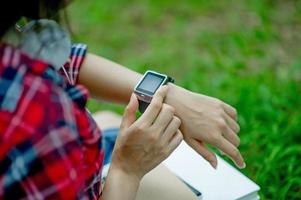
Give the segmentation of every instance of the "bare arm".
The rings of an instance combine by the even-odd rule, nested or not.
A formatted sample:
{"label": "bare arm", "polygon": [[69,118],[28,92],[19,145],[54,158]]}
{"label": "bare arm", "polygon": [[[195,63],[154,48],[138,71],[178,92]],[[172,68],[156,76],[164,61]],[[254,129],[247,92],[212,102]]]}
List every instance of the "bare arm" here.
{"label": "bare arm", "polygon": [[140,79],[142,75],[111,61],[96,55],[91,54],[87,54],[87,55],[80,70],[79,78],[79,82],[87,87],[91,93],[92,97],[118,103],[126,104],[129,100],[134,87]]}
{"label": "bare arm", "polygon": [[151,103],[143,115],[136,121],[136,113],[138,106],[138,101],[135,95],[131,96],[130,101],[125,111],[120,127],[120,132],[117,138],[115,145],[109,172],[101,198],[103,200],[134,200],[142,177],[169,156],[181,142],[183,137],[180,131],[179,132],[180,120],[174,114],[174,108],[164,103],[163,102],[168,90],[168,86],[164,86],[157,91]]}
{"label": "bare arm", "polygon": [[110,168],[103,192],[100,198],[100,200],[121,200],[119,199],[128,200],[134,200],[136,196],[137,192],[140,182],[140,178],[133,176],[127,174],[121,170],[110,167]]}
{"label": "bare arm", "polygon": [[[241,155],[238,149],[240,142],[238,134],[240,128],[237,122],[237,114],[234,108],[218,99],[189,91],[173,84],[169,84],[169,89],[165,99],[165,102],[175,108],[175,114],[182,120],[181,130],[184,136],[184,140],[197,152],[209,162],[213,167],[217,167],[217,160],[215,154],[207,148],[207,144],[212,145],[228,155],[239,168],[244,168],[245,164]],[[142,75],[113,62],[95,55],[88,54],[85,59],[81,68],[79,78],[79,82],[86,86],[89,90],[93,97],[119,103],[124,103],[128,102],[135,85],[140,79]]]}

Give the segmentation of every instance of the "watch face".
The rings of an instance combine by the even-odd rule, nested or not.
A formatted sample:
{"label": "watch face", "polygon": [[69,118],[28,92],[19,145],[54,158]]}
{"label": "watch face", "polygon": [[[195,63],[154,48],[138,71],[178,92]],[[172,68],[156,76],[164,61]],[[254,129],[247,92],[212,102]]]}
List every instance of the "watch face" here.
{"label": "watch face", "polygon": [[164,75],[163,75],[156,73],[148,71],[144,76],[142,80],[140,82],[136,88],[136,91],[149,95],[153,96],[157,89],[166,81],[167,77]]}

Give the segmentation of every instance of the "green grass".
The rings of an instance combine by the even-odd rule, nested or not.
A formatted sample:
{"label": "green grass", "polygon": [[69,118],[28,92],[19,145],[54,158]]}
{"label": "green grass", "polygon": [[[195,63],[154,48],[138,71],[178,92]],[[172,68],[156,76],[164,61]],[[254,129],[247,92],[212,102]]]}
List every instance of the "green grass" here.
{"label": "green grass", "polygon": [[[102,55],[140,72],[144,72],[148,68],[173,75],[179,84],[191,90],[220,98],[236,107],[239,113],[239,121],[241,125],[241,151],[247,162],[247,167],[243,172],[261,186],[260,195],[262,199],[301,199],[301,44],[301,2],[297,0],[243,0],[239,1],[231,0],[210,1],[200,0],[183,1],[179,0],[95,0],[83,1],[77,0],[69,9],[71,23],[77,40],[88,44],[92,52]],[[93,111],[100,109],[112,109],[118,112],[122,112],[123,107],[90,101],[89,108]]]}

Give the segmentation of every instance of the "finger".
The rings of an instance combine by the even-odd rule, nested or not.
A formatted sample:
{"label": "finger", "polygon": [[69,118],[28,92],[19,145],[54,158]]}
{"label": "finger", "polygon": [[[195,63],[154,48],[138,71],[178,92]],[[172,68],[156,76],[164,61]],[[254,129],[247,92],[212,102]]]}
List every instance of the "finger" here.
{"label": "finger", "polygon": [[171,140],[167,147],[167,150],[169,156],[178,146],[179,146],[183,139],[183,136],[180,130],[179,129]]}
{"label": "finger", "polygon": [[164,145],[165,144],[169,143],[174,136],[177,132],[181,124],[181,121],[178,117],[174,116],[172,120],[168,125],[165,130],[162,136],[161,141],[162,141]]}
{"label": "finger", "polygon": [[206,160],[210,163],[212,167],[216,169],[217,167],[217,159],[216,155],[207,148],[203,142],[192,139],[188,141],[188,144],[198,153]]}
{"label": "finger", "polygon": [[136,114],[138,107],[138,101],[135,95],[133,94],[132,94],[129,102],[125,110],[121,124],[121,127],[128,127],[135,122],[136,118]]}
{"label": "finger", "polygon": [[223,108],[225,111],[230,117],[236,121],[237,121],[237,113],[236,109],[229,105],[225,103],[223,103]]}
{"label": "finger", "polygon": [[237,134],[239,133],[240,129],[240,127],[237,122],[230,117],[228,116],[230,115],[225,114],[224,117],[225,120],[232,130]]}
{"label": "finger", "polygon": [[240,143],[240,140],[236,133],[228,126],[227,127],[222,133],[222,134],[226,140],[227,139],[230,142],[236,147],[238,147]]}
{"label": "finger", "polygon": [[240,168],[245,168],[245,163],[238,149],[232,144],[227,140],[223,138],[222,138],[218,144],[215,146],[218,148],[226,154],[230,158],[231,158],[234,163]]}
{"label": "finger", "polygon": [[152,126],[160,132],[162,132],[163,133],[166,128],[173,119],[174,114],[175,110],[172,106],[168,105],[163,103],[163,105],[160,112],[154,122]]}
{"label": "finger", "polygon": [[225,155],[225,153],[223,151],[219,150],[219,151],[221,155]]}
{"label": "finger", "polygon": [[142,115],[137,121],[137,123],[142,123],[148,126],[152,124],[157,117],[157,116],[159,113],[163,104],[163,102],[168,90],[168,86],[164,85],[166,86],[162,86],[155,94],[150,104]]}

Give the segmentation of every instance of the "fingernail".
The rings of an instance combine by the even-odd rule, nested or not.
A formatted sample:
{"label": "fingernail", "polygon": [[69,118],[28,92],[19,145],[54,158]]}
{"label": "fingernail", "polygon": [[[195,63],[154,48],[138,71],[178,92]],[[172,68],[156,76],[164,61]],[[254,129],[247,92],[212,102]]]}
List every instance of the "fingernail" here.
{"label": "fingernail", "polygon": [[243,163],[240,167],[240,169],[242,169],[246,168],[246,163],[244,161]]}
{"label": "fingernail", "polygon": [[216,169],[217,169],[217,162],[215,161],[213,161],[210,163],[213,168]]}
{"label": "fingernail", "polygon": [[243,168],[246,168],[246,163],[244,162],[243,164]]}

